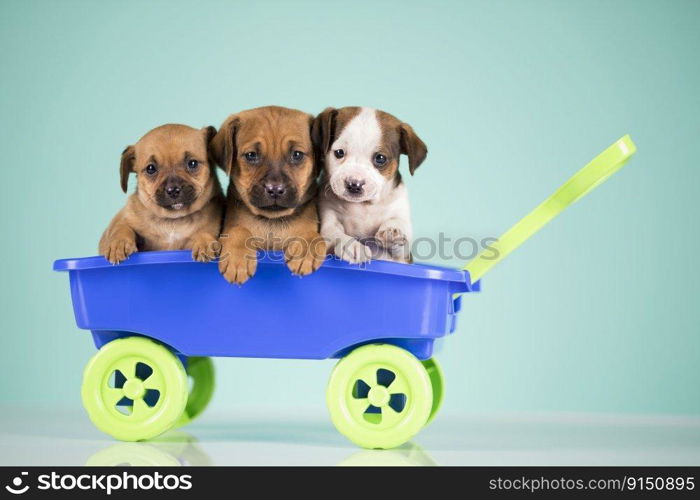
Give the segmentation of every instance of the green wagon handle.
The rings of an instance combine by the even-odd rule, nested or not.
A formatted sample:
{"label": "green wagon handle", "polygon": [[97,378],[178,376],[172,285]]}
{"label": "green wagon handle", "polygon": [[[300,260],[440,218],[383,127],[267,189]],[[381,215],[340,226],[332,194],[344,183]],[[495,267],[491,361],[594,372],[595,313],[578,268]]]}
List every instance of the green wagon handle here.
{"label": "green wagon handle", "polygon": [[477,281],[493,267],[537,232],[566,208],[601,184],[624,165],[636,151],[636,147],[629,135],[625,135],[596,157],[567,181],[553,194],[508,230],[492,245],[481,252],[463,268],[469,273],[472,284]]}

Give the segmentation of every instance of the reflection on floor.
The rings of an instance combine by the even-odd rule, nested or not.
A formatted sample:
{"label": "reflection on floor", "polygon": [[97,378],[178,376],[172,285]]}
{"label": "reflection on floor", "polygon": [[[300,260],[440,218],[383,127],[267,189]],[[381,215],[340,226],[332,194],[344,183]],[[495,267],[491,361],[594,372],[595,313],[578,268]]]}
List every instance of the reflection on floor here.
{"label": "reflection on floor", "polygon": [[[214,465],[211,458],[190,434],[180,431],[173,431],[157,441],[146,443],[117,443],[96,452],[87,459],[85,466],[202,466]],[[396,449],[390,450],[358,450],[336,464],[343,466],[432,466],[439,465],[421,447],[413,443],[409,443]]]}
{"label": "reflection on floor", "polygon": [[91,466],[179,466],[183,465],[198,466],[206,466],[213,465],[210,457],[197,443],[195,438],[191,435],[181,431],[175,430],[154,441],[143,443],[136,443],[118,442],[100,450],[88,457],[84,465]]}
{"label": "reflection on floor", "polygon": [[314,415],[290,417],[265,413],[243,416],[233,413],[205,414],[201,419],[182,429],[170,431],[156,440],[144,443],[119,443],[97,431],[80,409],[64,410],[1,408],[0,465],[93,465],[98,466],[278,465],[467,465],[700,465],[700,419],[687,417],[604,416],[597,415],[521,416],[440,416],[410,443],[393,450],[362,450],[355,447],[336,432],[330,423]]}

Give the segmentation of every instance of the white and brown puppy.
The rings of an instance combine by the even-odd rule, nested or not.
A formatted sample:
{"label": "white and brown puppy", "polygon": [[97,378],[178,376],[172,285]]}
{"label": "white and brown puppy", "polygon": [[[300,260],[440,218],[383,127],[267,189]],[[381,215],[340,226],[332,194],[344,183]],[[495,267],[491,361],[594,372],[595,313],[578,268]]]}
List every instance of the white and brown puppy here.
{"label": "white and brown puppy", "polygon": [[367,107],[346,107],[338,109],[327,108],[315,120],[313,133],[324,168],[319,206],[321,221],[321,234],[337,256],[351,263],[365,262],[373,258],[406,262],[411,262],[410,247],[412,231],[408,193],[398,170],[400,154],[407,154],[411,176],[426,157],[428,148],[408,124],[385,112]]}
{"label": "white and brown puppy", "polygon": [[200,261],[215,259],[219,246],[218,240],[223,212],[223,196],[220,185],[215,173],[215,164],[209,157],[208,146],[217,131],[212,127],[197,129],[177,124],[169,124],[155,128],[142,137],[135,145],[127,147],[122,154],[120,168],[121,188],[126,193],[129,173],[136,173],[138,182],[136,192],[130,195],[125,206],[115,215],[99,242],[99,253],[112,263],[117,264],[136,251],[192,249],[193,259]]}

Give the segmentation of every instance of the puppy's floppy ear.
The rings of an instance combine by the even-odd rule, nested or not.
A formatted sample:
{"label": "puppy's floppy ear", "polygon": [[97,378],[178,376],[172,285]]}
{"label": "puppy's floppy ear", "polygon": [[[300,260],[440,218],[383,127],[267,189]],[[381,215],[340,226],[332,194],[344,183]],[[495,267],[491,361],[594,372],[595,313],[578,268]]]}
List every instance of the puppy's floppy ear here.
{"label": "puppy's floppy ear", "polygon": [[320,156],[323,157],[329,150],[334,139],[335,127],[335,120],[338,113],[337,109],[329,107],[324,110],[312,121],[311,134],[312,141]]}
{"label": "puppy's floppy ear", "polygon": [[402,123],[399,127],[400,137],[400,153],[408,156],[409,162],[409,171],[412,176],[416,169],[420,166],[427,156],[427,147],[423,141],[419,138],[410,125],[406,123]]}
{"label": "puppy's floppy ear", "polygon": [[216,128],[212,126],[207,126],[200,129],[203,134],[206,147],[207,151],[207,159],[211,172],[215,172],[217,161],[212,152],[211,143],[217,132]]}
{"label": "puppy's floppy ear", "polygon": [[216,128],[212,126],[206,126],[201,129],[202,133],[203,132],[206,144],[209,145],[212,140],[215,136],[217,132]]}
{"label": "puppy's floppy ear", "polygon": [[120,168],[120,179],[121,187],[124,193],[128,192],[127,191],[128,183],[128,179],[129,173],[133,172],[133,165],[135,158],[135,147],[131,145],[126,147],[122,153],[121,157]]}
{"label": "puppy's floppy ear", "polygon": [[236,155],[236,142],[235,138],[237,130],[240,125],[240,120],[237,115],[231,115],[224,122],[209,144],[209,149],[212,156],[216,163],[230,175],[232,170]]}

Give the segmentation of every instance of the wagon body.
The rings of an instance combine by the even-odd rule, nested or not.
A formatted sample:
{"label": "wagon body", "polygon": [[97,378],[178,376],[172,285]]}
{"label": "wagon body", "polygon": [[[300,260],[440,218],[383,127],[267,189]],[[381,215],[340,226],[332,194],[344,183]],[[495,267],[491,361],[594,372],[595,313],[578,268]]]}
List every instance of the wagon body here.
{"label": "wagon body", "polygon": [[472,285],[467,272],[432,266],[376,261],[363,266],[355,266],[329,258],[317,272],[303,278],[291,275],[280,254],[260,255],[256,276],[242,286],[231,285],[222,278],[215,263],[192,262],[189,251],[135,253],[119,266],[113,266],[100,257],[59,260],[54,263],[54,270],[69,272],[72,299],[77,326],[92,331],[97,348],[117,338],[138,334],[150,337],[166,344],[182,356],[212,356],[320,359],[341,357],[351,349],[364,343],[381,341],[403,347],[420,359],[431,357],[435,340],[454,331],[461,299],[453,294],[479,290],[479,283]]}

